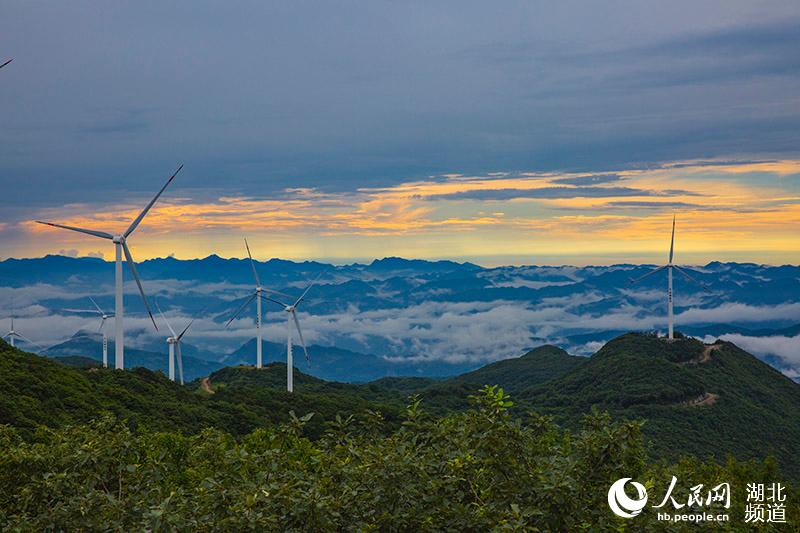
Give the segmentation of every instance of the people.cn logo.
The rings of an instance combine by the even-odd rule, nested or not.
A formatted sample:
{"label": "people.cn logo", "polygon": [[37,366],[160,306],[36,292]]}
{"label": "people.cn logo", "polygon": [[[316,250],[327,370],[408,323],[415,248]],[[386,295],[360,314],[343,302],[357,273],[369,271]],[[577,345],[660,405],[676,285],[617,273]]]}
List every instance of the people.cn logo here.
{"label": "people.cn logo", "polygon": [[625,518],[632,518],[638,515],[646,505],[648,497],[645,489],[643,485],[631,480],[631,485],[635,488],[638,494],[637,499],[629,498],[625,491],[625,486],[632,478],[621,478],[614,483],[610,488],[608,492],[608,504],[612,511],[618,516]]}

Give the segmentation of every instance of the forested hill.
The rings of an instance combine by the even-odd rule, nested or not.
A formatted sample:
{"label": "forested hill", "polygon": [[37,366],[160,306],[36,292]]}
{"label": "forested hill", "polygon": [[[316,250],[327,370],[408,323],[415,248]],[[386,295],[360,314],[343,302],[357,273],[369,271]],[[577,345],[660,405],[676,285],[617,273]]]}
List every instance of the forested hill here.
{"label": "forested hill", "polygon": [[314,438],[338,417],[379,411],[388,428],[397,428],[410,396],[418,395],[427,411],[439,417],[469,407],[468,397],[484,385],[499,385],[512,394],[515,412],[524,417],[531,411],[552,415],[564,427],[577,427],[583,416],[594,408],[609,411],[615,418],[646,420],[643,430],[648,439],[650,457],[673,460],[684,453],[721,460],[729,453],[741,459],[775,456],[788,474],[800,479],[796,442],[800,442],[800,386],[734,345],[723,341],[710,345],[683,337],[671,343],[651,335],[625,334],[611,341],[591,358],[574,357],[553,346],[542,346],[519,358],[502,361],[453,378],[439,380],[424,378],[386,378],[364,384],[347,384],[321,380],[295,370],[295,393],[285,392],[286,366],[275,362],[258,371],[250,366],[226,367],[182,387],[166,379],[160,372],[138,369],[123,371],[82,366],[72,367],[0,344],[0,422],[19,428],[24,434],[31,434],[39,424],[51,427],[90,420],[109,411],[132,426],[192,434],[211,426],[238,436],[291,419],[290,410],[299,415],[315,412],[304,430]]}
{"label": "forested hill", "polygon": [[476,370],[465,373],[448,380],[453,383],[501,385],[508,392],[516,394],[536,384],[543,383],[560,376],[586,361],[585,357],[572,356],[562,349],[555,346],[545,345],[532,350],[518,358],[507,359],[486,365]]}
{"label": "forested hill", "polygon": [[613,339],[584,363],[559,377],[517,394],[541,413],[553,414],[561,424],[576,426],[587,411],[593,408],[609,411],[614,417],[647,420],[643,429],[648,438],[652,456],[674,459],[681,453],[723,459],[730,453],[740,459],[775,455],[786,470],[800,477],[800,457],[797,444],[800,440],[800,385],[731,343],[721,341],[708,345],[691,338],[680,338],[671,343],[652,335],[630,333]]}

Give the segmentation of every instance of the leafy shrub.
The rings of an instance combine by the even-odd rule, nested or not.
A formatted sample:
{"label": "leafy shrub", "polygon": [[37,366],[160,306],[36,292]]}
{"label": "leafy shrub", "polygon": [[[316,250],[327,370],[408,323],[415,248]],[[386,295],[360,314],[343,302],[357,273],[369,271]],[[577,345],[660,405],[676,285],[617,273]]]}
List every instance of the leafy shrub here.
{"label": "leafy shrub", "polygon": [[[648,465],[639,422],[614,423],[607,414],[594,412],[586,417],[581,428],[573,433],[562,431],[549,418],[530,413],[524,424],[509,412],[512,402],[502,389],[487,386],[472,398],[472,409],[440,418],[428,414],[418,398],[411,399],[399,428],[388,432],[381,413],[369,410],[358,416],[334,417],[316,441],[303,436],[312,414],[298,417],[292,412],[287,423],[257,430],[239,439],[219,429],[207,429],[193,436],[136,430],[108,415],[88,424],[52,429],[42,427],[27,441],[8,425],[0,428],[0,527],[5,530],[36,531],[73,530],[232,531],[419,531],[440,530],[463,531],[511,530],[552,531],[600,531],[655,527],[653,516],[646,513],[625,524],[608,510],[605,500],[609,485],[623,475],[656,482],[672,471],[681,476],[700,473],[710,478],[779,478],[773,464],[735,463],[720,465],[689,460],[668,470],[665,465]],[[800,516],[795,500],[786,515]]]}

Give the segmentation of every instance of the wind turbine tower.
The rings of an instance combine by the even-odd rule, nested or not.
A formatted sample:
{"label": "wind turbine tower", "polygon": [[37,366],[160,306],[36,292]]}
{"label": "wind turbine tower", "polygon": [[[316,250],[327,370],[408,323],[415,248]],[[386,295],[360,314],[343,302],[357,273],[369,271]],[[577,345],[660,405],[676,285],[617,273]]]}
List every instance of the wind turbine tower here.
{"label": "wind turbine tower", "polygon": [[293,392],[293,329],[296,329],[299,338],[304,351],[307,363],[310,365],[310,360],[306,344],[304,340],[296,312],[298,305],[302,302],[309,291],[316,283],[316,278],[305,290],[299,298],[291,305],[270,297],[264,297],[268,300],[284,307],[284,310],[287,314],[287,392]]}
{"label": "wind turbine tower", "polygon": [[169,351],[168,368],[169,379],[175,382],[175,361],[177,356],[178,373],[180,384],[184,385],[184,378],[181,348],[181,340],[192,325],[195,319],[193,318],[180,334],[177,334],[161,310],[157,301],[156,303],[159,313],[167,325],[172,335],[166,339]]}
{"label": "wind turbine tower", "polygon": [[10,319],[11,324],[10,325],[10,329],[4,336],[4,338],[8,338],[10,343],[11,347],[15,347],[15,337],[21,337],[21,335],[17,333],[14,329],[14,319],[12,316]]}
{"label": "wind turbine tower", "polygon": [[262,351],[262,299],[266,298],[265,293],[275,294],[282,296],[287,296],[276,291],[269,290],[263,287],[250,251],[248,241],[244,239],[248,256],[254,276],[255,284],[255,289],[250,295],[232,316],[226,324],[226,328],[229,327],[233,320],[238,317],[243,310],[255,299],[256,301],[256,368],[261,369],[263,364]]}
{"label": "wind turbine tower", "polygon": [[102,345],[103,367],[108,368],[108,340],[107,331],[104,326],[107,319],[114,316],[113,314],[106,314],[99,306],[93,298],[89,297],[89,299],[92,303],[95,309],[86,310],[68,309],[65,311],[80,313],[86,313],[99,314],[101,321],[98,331],[102,331]]}
{"label": "wind turbine tower", "polygon": [[45,349],[42,346],[35,342],[18,332],[14,328],[14,317],[10,318],[11,323],[10,330],[2,337],[9,339],[9,343],[11,347],[15,347],[15,338],[18,338],[22,340],[35,346],[41,350]]}
{"label": "wind turbine tower", "polygon": [[634,284],[665,269],[667,270],[668,284],[667,298],[668,302],[668,341],[674,340],[674,325],[673,302],[673,269],[677,271],[688,280],[699,285],[707,290],[709,287],[691,276],[681,267],[673,263],[674,249],[675,225],[675,215],[673,220],[671,240],[668,260],[667,264],[659,267],[638,278],[631,280],[629,284]]}
{"label": "wind turbine tower", "polygon": [[82,233],[105,239],[111,240],[115,246],[115,353],[115,368],[124,369],[124,332],[123,321],[124,317],[123,300],[123,282],[122,259],[123,253],[136,283],[148,314],[156,330],[158,330],[145,294],[133,259],[127,244],[127,240],[178,173],[183,168],[182,164],[167,181],[156,195],[122,234],[115,235],[106,232],[80,228],[47,222],[35,221],[41,224]]}

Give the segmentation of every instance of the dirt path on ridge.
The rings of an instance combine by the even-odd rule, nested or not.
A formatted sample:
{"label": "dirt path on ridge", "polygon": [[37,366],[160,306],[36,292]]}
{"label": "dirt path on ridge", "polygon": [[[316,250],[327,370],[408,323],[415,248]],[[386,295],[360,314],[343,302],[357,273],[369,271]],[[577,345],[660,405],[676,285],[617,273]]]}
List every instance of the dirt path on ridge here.
{"label": "dirt path on ridge", "polygon": [[684,402],[683,401],[683,405],[693,407],[710,406],[714,404],[719,397],[719,395],[714,393],[705,392],[700,396],[694,399]]}
{"label": "dirt path on ridge", "polygon": [[711,360],[711,356],[714,351],[718,351],[721,347],[720,345],[716,344],[709,344],[711,345],[706,345],[702,353],[698,356],[692,359],[679,363],[681,365],[690,365],[703,364],[708,362]]}

